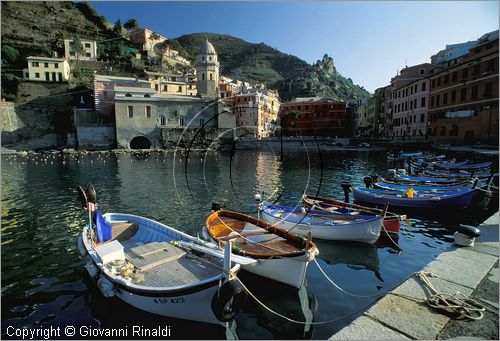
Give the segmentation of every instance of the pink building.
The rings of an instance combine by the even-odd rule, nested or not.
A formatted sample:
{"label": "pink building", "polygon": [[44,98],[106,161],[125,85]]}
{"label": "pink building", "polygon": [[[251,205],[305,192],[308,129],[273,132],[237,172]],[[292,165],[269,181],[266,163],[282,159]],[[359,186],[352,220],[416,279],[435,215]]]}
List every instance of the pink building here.
{"label": "pink building", "polygon": [[108,116],[114,115],[115,107],[115,86],[139,88],[151,88],[150,84],[147,80],[143,80],[131,77],[121,77],[102,75],[94,75],[94,89],[95,111]]}

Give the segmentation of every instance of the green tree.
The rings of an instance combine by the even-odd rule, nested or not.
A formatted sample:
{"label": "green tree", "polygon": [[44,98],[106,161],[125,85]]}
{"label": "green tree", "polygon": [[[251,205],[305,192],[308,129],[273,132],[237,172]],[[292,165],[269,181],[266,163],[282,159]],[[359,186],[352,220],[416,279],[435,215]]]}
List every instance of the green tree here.
{"label": "green tree", "polygon": [[2,64],[14,65],[18,59],[19,59],[20,55],[19,51],[15,48],[9,45],[2,45],[1,48],[1,54]]}
{"label": "green tree", "polygon": [[122,29],[122,25],[120,19],[118,19],[115,23],[113,29],[113,31],[121,35]]}
{"label": "green tree", "polygon": [[75,53],[76,59],[76,65],[78,69],[79,67],[79,60],[80,56],[84,51],[81,41],[81,40],[79,36],[76,36],[72,41],[70,44],[70,47],[71,51]]}
{"label": "green tree", "polygon": [[138,27],[138,23],[136,19],[135,18],[131,18],[127,20],[123,26],[123,27],[129,31],[134,28]]}

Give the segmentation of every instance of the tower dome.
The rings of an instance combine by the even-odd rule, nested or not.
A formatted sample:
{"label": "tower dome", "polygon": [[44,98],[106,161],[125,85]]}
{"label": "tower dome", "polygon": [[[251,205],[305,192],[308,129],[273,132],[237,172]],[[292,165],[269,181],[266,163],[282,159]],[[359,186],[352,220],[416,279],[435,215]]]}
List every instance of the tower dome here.
{"label": "tower dome", "polygon": [[200,54],[216,54],[215,48],[213,46],[208,40],[208,38],[209,37],[205,36],[205,40],[202,42],[200,50]]}

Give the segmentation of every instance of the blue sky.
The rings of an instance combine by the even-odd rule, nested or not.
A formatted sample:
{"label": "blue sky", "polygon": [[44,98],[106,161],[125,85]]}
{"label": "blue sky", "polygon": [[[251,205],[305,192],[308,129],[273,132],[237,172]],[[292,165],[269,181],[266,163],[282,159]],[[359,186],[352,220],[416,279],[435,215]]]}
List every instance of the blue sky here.
{"label": "blue sky", "polygon": [[326,53],[334,58],[336,69],[344,76],[348,77],[371,92],[378,87],[387,85],[398,70],[411,65],[430,62],[430,57],[448,44],[458,43],[476,39],[484,33],[499,29],[499,1],[493,1],[347,1],[257,2],[129,2],[116,1],[108,2],[89,2],[113,24],[119,18],[123,23],[130,17],[136,18],[141,27],[146,27],[169,38],[196,32],[207,32],[228,34],[253,43],[263,42],[284,52],[294,55],[312,64]]}

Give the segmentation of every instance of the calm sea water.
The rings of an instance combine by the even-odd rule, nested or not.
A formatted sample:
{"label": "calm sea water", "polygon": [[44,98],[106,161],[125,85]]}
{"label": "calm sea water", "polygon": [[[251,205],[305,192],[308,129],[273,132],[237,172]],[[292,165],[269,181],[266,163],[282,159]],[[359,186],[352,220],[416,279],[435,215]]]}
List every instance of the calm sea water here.
{"label": "calm sea water", "polygon": [[328,282],[313,262],[308,269],[306,287],[298,293],[272,282],[247,274],[241,274],[243,280],[268,307],[295,320],[314,321],[315,325],[291,323],[274,315],[249,298],[229,330],[216,326],[154,316],[134,308],[115,298],[107,299],[101,296],[84,269],[85,262],[80,259],[75,243],[86,220],[76,196],[76,186],[92,183],[96,189],[101,211],[132,213],[152,218],[194,235],[201,234],[204,218],[210,213],[211,202],[218,202],[230,208],[256,215],[254,193],[264,193],[265,200],[288,205],[300,204],[301,191],[343,199],[340,183],[346,180],[361,186],[364,175],[383,174],[394,165],[387,161],[384,153],[321,152],[310,150],[286,151],[282,158],[271,150],[261,151],[237,151],[233,153],[151,153],[147,155],[92,153],[83,156],[52,154],[32,155],[28,157],[3,156],[1,173],[2,215],[1,239],[2,337],[7,338],[6,331],[7,326],[34,328],[66,326],[99,328],[119,328],[136,325],[148,327],[170,326],[171,338],[217,339],[235,336],[244,339],[278,339],[327,338],[356,318],[380,296],[367,296],[381,294],[402,282],[415,271],[419,270],[438,255],[451,249],[452,235],[458,223],[477,225],[498,209],[498,197],[478,196],[468,210],[437,212],[427,217],[419,212],[408,212],[409,224],[403,227],[397,242],[403,251],[399,251],[388,241],[373,245],[355,243],[319,242],[319,265],[335,283],[350,294],[341,291]]}

